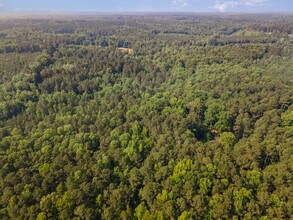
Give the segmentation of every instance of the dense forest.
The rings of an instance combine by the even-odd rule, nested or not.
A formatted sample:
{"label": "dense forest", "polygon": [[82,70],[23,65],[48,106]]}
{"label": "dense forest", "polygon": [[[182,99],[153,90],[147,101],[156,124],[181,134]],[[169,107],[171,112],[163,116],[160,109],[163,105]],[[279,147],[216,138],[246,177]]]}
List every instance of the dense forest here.
{"label": "dense forest", "polygon": [[198,14],[133,14],[91,15],[5,16],[0,16],[0,219],[128,219],[180,219],[292,219],[293,212],[293,15],[264,14],[260,15]]}

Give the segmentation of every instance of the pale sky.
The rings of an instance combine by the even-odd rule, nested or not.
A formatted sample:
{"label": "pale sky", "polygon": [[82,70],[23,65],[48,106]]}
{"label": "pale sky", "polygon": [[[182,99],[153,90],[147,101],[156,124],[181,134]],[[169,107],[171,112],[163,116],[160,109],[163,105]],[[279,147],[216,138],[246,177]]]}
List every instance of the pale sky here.
{"label": "pale sky", "polygon": [[271,12],[293,12],[293,0],[0,0],[0,11],[65,11],[86,12],[84,11],[93,12],[121,12],[142,11],[146,11],[150,12],[155,11],[177,11],[200,12],[258,12],[262,13]]}

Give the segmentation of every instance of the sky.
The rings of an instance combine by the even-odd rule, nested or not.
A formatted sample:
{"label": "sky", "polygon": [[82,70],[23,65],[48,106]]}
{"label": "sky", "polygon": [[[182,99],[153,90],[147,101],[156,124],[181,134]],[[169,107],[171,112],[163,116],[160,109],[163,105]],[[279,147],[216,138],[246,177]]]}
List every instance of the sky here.
{"label": "sky", "polygon": [[168,12],[182,11],[191,12],[251,12],[255,13],[278,12],[293,12],[293,0],[0,0],[0,12],[19,11],[48,11],[97,12],[129,12],[136,11],[159,12],[157,11]]}

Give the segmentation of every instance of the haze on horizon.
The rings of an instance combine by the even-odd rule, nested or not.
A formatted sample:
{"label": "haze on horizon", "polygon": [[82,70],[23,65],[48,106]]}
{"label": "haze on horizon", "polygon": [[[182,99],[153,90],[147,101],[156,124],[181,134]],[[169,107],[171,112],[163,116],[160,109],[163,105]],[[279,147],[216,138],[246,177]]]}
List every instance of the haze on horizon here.
{"label": "haze on horizon", "polygon": [[60,11],[67,12],[131,12],[136,11],[159,12],[159,11],[166,12],[172,12],[176,11],[181,12],[238,12],[243,13],[247,12],[258,13],[281,12],[293,12],[293,0],[127,0],[123,1],[119,0],[109,0],[105,1],[91,0],[49,0],[51,1],[43,0],[0,0],[0,12],[16,12],[20,11],[23,12],[30,11],[28,12],[41,11],[52,11],[56,12]]}

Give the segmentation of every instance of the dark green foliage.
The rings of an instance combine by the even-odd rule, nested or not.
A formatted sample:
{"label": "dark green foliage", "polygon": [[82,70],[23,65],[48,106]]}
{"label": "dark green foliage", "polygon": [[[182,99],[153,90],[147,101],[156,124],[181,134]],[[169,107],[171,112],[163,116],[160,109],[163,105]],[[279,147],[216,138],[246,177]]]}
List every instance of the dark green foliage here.
{"label": "dark green foliage", "polygon": [[[91,16],[87,15],[58,17],[54,19],[0,19],[0,219],[208,219],[291,219],[293,212],[292,162],[293,130],[293,86],[292,82],[293,62],[292,15],[201,15],[185,14],[157,16],[133,15]],[[119,51],[118,47],[133,48],[133,53]]]}

